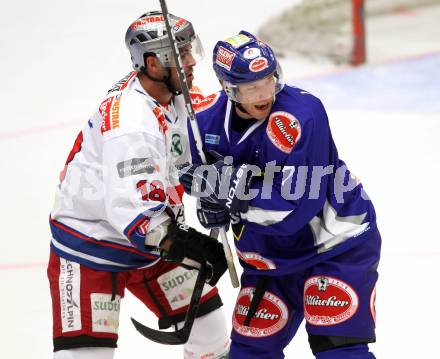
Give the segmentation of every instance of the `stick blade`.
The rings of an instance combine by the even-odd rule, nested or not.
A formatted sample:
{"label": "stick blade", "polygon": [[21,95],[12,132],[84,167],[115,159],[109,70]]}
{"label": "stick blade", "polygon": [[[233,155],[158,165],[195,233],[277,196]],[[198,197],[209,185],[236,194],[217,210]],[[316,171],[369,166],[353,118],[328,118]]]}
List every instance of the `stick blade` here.
{"label": "stick blade", "polygon": [[180,345],[185,344],[188,340],[190,334],[185,327],[180,330],[172,332],[167,332],[153,329],[145,326],[133,318],[130,319],[138,332],[148,339],[155,342],[160,344],[173,345]]}

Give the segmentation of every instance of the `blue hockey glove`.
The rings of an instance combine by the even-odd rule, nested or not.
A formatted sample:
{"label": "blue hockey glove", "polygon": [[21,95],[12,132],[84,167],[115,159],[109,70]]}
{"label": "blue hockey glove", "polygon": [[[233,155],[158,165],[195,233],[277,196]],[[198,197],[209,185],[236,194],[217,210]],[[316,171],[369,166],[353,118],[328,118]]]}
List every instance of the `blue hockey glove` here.
{"label": "blue hockey glove", "polygon": [[230,213],[247,212],[248,206],[248,202],[252,197],[249,189],[253,175],[259,175],[261,171],[258,167],[247,164],[243,164],[234,167],[232,164],[232,157],[229,156],[224,158],[213,150],[208,153],[214,158],[215,162],[209,165],[188,165],[179,167],[179,177],[180,181],[184,187],[186,193],[196,197],[200,197],[203,202],[217,204],[226,209]]}
{"label": "blue hockey glove", "polygon": [[228,230],[230,221],[230,216],[228,211],[220,205],[205,201],[202,197],[197,200],[197,216],[200,222],[203,227],[208,229],[224,227]]}

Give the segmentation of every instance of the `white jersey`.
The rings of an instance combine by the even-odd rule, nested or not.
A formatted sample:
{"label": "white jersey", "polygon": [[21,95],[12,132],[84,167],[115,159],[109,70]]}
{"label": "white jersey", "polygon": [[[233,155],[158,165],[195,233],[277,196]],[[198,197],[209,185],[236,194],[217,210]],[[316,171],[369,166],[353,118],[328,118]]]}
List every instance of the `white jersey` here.
{"label": "white jersey", "polygon": [[53,238],[50,246],[58,255],[97,269],[118,271],[152,265],[159,259],[158,246],[165,234],[166,226],[164,222],[172,216],[183,217],[183,208],[181,201],[183,190],[179,184],[175,165],[190,161],[187,133],[187,117],[183,96],[177,96],[169,106],[162,106],[145,92],[134,71],[113,87],[78,136],[61,175],[50,220]]}

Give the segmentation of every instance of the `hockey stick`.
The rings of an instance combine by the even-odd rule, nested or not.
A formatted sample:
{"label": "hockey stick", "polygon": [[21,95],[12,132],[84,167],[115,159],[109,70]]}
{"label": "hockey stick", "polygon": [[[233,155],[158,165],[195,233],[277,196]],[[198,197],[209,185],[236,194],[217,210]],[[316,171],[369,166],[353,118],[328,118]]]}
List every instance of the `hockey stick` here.
{"label": "hockey stick", "polygon": [[[207,163],[206,157],[202,149],[202,143],[199,129],[196,120],[190,97],[189,90],[178,50],[177,43],[174,34],[171,30],[169,15],[166,3],[166,0],[159,0],[164,18],[168,37],[171,45],[172,52],[180,82],[187,112],[190,119],[190,123],[194,138],[198,154],[200,157],[203,164]],[[239,287],[239,282],[233,259],[232,253],[228,242],[225,228],[220,228],[220,235],[227,263],[232,285],[235,289]],[[212,232],[210,236],[213,236]]]}
{"label": "hockey stick", "polygon": [[[200,305],[200,301],[207,277],[207,272],[206,263],[200,265],[199,271],[185,318],[184,324],[182,328],[173,332],[165,332],[147,327],[132,318],[131,319],[134,326],[143,336],[153,341],[161,344],[176,345],[180,345],[187,342]],[[201,148],[201,140],[199,131],[192,106],[186,79],[178,52],[177,44],[171,29],[168,11],[165,0],[159,0],[162,8],[162,13],[164,17],[166,28],[172,51],[183,93],[186,107],[196,142],[197,149],[203,163],[206,163],[206,157]],[[227,240],[225,228],[221,228],[220,233],[232,283],[234,287],[238,287],[239,283],[233,260],[232,254]],[[212,230],[210,235],[216,238],[217,236],[216,230]]]}
{"label": "hockey stick", "polygon": [[200,302],[206,279],[207,272],[206,265],[203,264],[199,269],[198,275],[194,287],[186,315],[183,327],[179,330],[171,332],[167,332],[153,329],[145,326],[131,317],[131,320],[137,330],[145,337],[153,341],[161,344],[176,345],[185,344],[188,340],[195,319],[199,308]]}

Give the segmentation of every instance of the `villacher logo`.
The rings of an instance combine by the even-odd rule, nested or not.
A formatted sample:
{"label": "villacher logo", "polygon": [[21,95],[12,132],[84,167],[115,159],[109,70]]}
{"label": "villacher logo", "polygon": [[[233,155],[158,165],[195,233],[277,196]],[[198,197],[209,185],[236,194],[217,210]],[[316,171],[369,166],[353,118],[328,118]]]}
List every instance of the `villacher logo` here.
{"label": "villacher logo", "polygon": [[351,318],[357,311],[359,304],[358,296],[352,287],[340,279],[326,276],[316,276],[308,279],[305,284],[304,291],[304,317],[309,324],[320,326],[329,326],[341,323]]}
{"label": "villacher logo", "polygon": [[256,287],[246,287],[240,291],[234,311],[233,316],[233,329],[243,336],[252,337],[267,337],[275,334],[284,328],[288,319],[288,309],[286,304],[277,296],[270,292],[266,291],[259,305],[257,310],[250,323],[250,327],[243,324],[248,312],[255,288]]}
{"label": "villacher logo", "polygon": [[290,153],[293,149],[295,145],[299,140],[301,136],[301,128],[298,120],[290,113],[281,111],[278,111],[271,114],[269,118],[266,132],[269,138],[274,145],[280,150],[285,153]]}
{"label": "villacher logo", "polygon": [[276,269],[276,266],[273,261],[269,259],[264,257],[260,254],[255,252],[240,252],[237,248],[237,254],[240,259],[250,265],[258,269],[267,270],[271,270]]}

